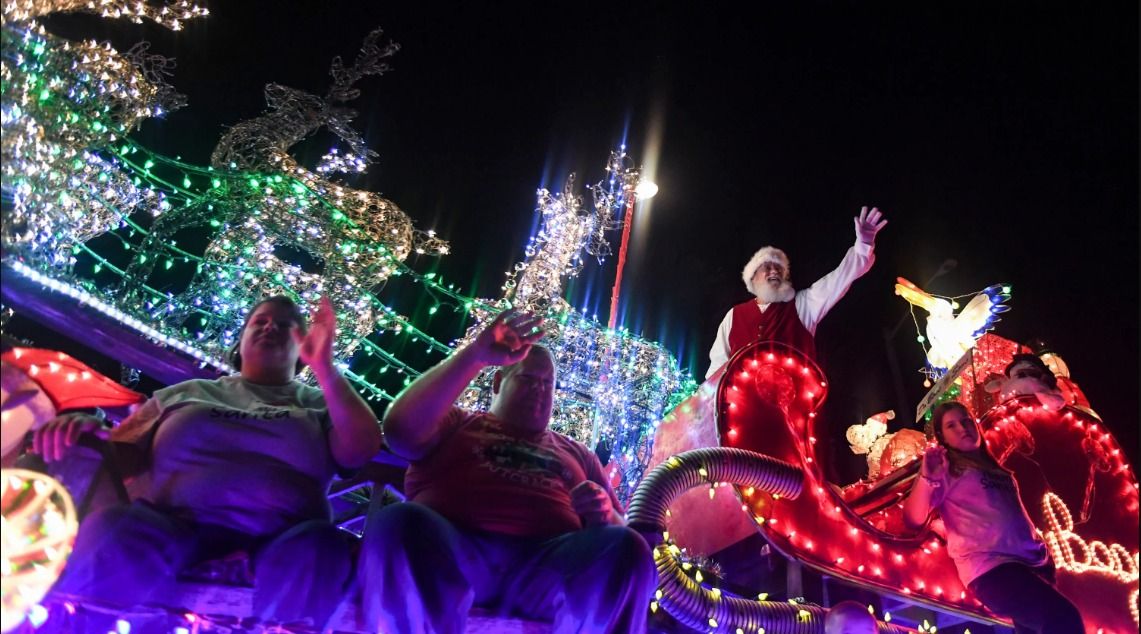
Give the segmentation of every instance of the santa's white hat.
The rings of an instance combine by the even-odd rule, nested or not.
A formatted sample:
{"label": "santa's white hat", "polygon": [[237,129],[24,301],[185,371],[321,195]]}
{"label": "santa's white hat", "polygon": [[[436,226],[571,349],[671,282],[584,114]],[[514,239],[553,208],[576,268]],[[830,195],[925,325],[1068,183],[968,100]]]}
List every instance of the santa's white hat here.
{"label": "santa's white hat", "polygon": [[765,246],[756,252],[745,266],[742,273],[742,278],[749,292],[755,294],[755,290],[753,284],[753,277],[758,269],[763,263],[770,262],[781,265],[785,271],[785,279],[789,279],[790,269],[789,259],[786,254],[780,249],[770,246]]}

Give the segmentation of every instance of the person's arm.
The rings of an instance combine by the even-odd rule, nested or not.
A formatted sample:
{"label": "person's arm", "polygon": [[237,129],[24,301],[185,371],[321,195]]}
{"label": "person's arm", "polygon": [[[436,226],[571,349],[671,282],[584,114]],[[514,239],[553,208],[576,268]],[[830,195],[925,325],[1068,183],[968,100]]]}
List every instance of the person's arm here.
{"label": "person's arm", "polygon": [[733,309],[730,309],[726,314],[720,324],[713,344],[709,352],[710,364],[705,377],[707,379],[725,364],[728,360],[730,352],[729,337],[732,327],[732,321]]}
{"label": "person's arm", "polygon": [[919,475],[910,493],[904,502],[903,513],[904,522],[907,527],[913,530],[920,528],[926,523],[933,507],[943,495],[942,489],[946,482],[947,466],[946,449],[940,446],[934,446],[927,449],[923,457]]}
{"label": "person's arm", "polygon": [[575,486],[570,493],[572,507],[582,519],[584,527],[599,525],[625,525],[622,506],[613,490],[597,455],[584,446],[579,445],[582,464],[587,480]]}
{"label": "person's arm", "polygon": [[149,436],[162,413],[162,406],[158,397],[149,399],[113,429],[107,429],[102,419],[83,413],[65,413],[45,423],[34,432],[31,452],[40,455],[48,464],[64,459],[83,434],[90,433],[103,440],[114,442],[119,472],[126,480],[136,476],[146,468],[148,450],[143,446],[149,442]]}
{"label": "person's arm", "polygon": [[386,411],[383,422],[384,436],[389,447],[395,454],[409,460],[418,460],[429,454],[437,445],[446,430],[446,421],[455,401],[481,370],[491,365],[508,365],[523,360],[532,344],[543,336],[540,328],[542,320],[525,313],[518,313],[509,310],[498,315],[471,343],[419,377],[400,393]]}
{"label": "person's arm", "polygon": [[376,416],[364,400],[334,366],[330,366],[314,373],[328,408],[331,425],[329,432],[330,451],[337,463],[343,467],[356,468],[366,464],[380,452],[382,440],[381,428]]}
{"label": "person's arm", "polygon": [[810,333],[815,334],[816,329],[822,319],[848,291],[854,281],[868,272],[874,263],[874,243],[876,234],[887,224],[877,208],[869,210],[865,206],[858,217],[854,218],[856,242],[846,253],[840,265],[804,291],[797,293],[795,300],[796,309],[801,321]]}
{"label": "person's arm", "polygon": [[336,315],[329,298],[323,298],[313,318],[308,331],[303,336],[295,326],[291,333],[298,345],[301,360],[311,368],[323,393],[332,425],[329,434],[329,447],[335,461],[343,467],[354,468],[367,464],[380,450],[382,439],[380,427],[373,411],[335,367],[332,352],[336,331]]}
{"label": "person's arm", "polygon": [[625,520],[618,511],[619,505],[608,487],[592,480],[585,480],[570,491],[572,508],[582,519],[583,527],[606,525],[625,525]]}

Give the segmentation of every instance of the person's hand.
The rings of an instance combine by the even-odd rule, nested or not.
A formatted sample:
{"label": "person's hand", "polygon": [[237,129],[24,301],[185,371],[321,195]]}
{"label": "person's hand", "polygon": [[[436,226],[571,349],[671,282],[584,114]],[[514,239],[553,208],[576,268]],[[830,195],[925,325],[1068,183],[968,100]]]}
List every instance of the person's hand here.
{"label": "person's hand", "polygon": [[571,502],[573,510],[580,516],[584,527],[610,525],[613,508],[609,496],[604,488],[597,483],[589,480],[576,485],[570,492]]}
{"label": "person's hand", "polygon": [[496,316],[476,338],[472,345],[480,361],[488,365],[504,366],[514,364],[525,358],[532,345],[545,334],[541,328],[543,319],[528,312],[518,312],[510,308]]}
{"label": "person's hand", "polygon": [[33,445],[31,451],[41,456],[46,462],[51,463],[63,458],[68,448],[74,446],[82,433],[94,433],[101,438],[105,439],[109,438],[109,431],[102,428],[103,423],[100,419],[88,414],[78,413],[60,415],[49,421],[33,432]]}
{"label": "person's hand", "polygon": [[947,475],[948,466],[947,451],[945,447],[936,444],[928,447],[925,452],[922,461],[920,472],[923,477],[929,478],[935,480],[941,480]]}
{"label": "person's hand", "polygon": [[877,208],[873,207],[870,211],[866,206],[861,208],[860,215],[854,219],[855,230],[858,241],[865,244],[874,245],[876,235],[888,222]]}
{"label": "person's hand", "polygon": [[300,359],[318,375],[333,369],[333,345],[336,335],[336,314],[331,302],[326,296],[320,300],[318,307],[311,320],[307,331],[303,335],[299,326],[295,325],[291,328],[291,335],[298,347]]}

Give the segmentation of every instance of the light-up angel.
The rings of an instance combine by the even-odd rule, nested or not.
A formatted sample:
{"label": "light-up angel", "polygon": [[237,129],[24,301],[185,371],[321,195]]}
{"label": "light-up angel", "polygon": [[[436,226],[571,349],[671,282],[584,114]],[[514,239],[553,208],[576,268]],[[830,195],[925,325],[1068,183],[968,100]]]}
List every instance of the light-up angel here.
{"label": "light-up angel", "polygon": [[988,287],[977,294],[956,315],[954,311],[960,307],[953,298],[938,297],[924,291],[904,278],[898,276],[894,291],[914,306],[918,306],[928,312],[925,338],[921,336],[919,340],[928,342],[927,356],[928,364],[935,375],[940,376],[974,345],[975,341],[993,326],[998,319],[997,315],[1011,309],[1005,303],[1010,297],[1010,285],[999,284]]}

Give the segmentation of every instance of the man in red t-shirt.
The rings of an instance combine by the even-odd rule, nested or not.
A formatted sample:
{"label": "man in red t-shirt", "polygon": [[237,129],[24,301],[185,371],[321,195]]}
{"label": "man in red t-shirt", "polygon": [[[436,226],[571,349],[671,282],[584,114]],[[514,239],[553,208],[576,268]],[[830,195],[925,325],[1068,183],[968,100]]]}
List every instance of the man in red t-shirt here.
{"label": "man in red t-shirt", "polygon": [[788,256],[781,250],[768,245],[757,251],[744,268],[742,278],[747,288],[755,297],[730,309],[722,320],[709,354],[711,362],[705,378],[710,377],[725,364],[734,353],[758,339],[773,340],[793,346],[812,359],[816,358],[814,339],[817,326],[830,309],[842,298],[854,281],[870,270],[874,262],[874,237],[887,223],[878,209],[863,207],[859,216],[854,219],[856,242],[847,252],[839,267],[805,290],[795,291],[789,280],[790,269]]}
{"label": "man in red t-shirt", "polygon": [[[651,550],[639,534],[625,526],[618,503],[594,453],[580,443],[548,429],[557,371],[550,351],[534,344],[542,335],[540,318],[511,310],[499,315],[473,342],[413,382],[388,408],[383,425],[388,448],[410,461],[404,488],[409,501],[371,511],[366,525],[360,570],[365,617],[382,631],[411,634],[463,632],[468,611],[474,605],[517,616],[553,620],[555,632],[642,632],[656,579]],[[489,412],[467,412],[453,405],[467,385],[487,366],[501,366],[493,379],[493,400]]]}

